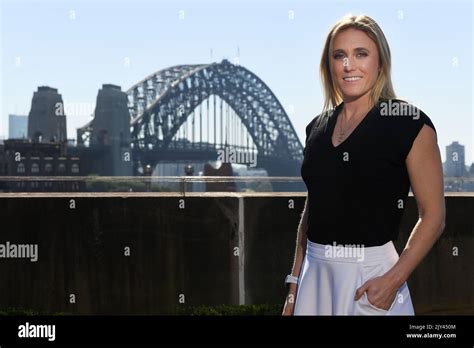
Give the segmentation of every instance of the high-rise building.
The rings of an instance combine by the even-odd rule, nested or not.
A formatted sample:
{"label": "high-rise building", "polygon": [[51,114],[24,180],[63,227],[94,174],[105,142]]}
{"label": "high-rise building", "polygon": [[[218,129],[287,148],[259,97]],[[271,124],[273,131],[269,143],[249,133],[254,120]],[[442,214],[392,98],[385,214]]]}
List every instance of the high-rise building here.
{"label": "high-rise building", "polygon": [[8,138],[11,139],[26,139],[28,134],[28,116],[24,115],[18,115],[10,114],[9,117],[9,129]]}
{"label": "high-rise building", "polygon": [[460,144],[456,141],[447,146],[446,147],[446,155],[445,172],[445,176],[452,177],[460,177],[466,175],[465,160],[465,151],[464,146]]}

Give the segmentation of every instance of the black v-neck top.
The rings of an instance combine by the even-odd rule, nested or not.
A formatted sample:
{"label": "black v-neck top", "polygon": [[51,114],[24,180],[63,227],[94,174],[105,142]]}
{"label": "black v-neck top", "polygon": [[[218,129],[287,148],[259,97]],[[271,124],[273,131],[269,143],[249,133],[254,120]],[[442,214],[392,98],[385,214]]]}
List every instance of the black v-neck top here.
{"label": "black v-neck top", "polygon": [[359,244],[367,247],[382,245],[391,240],[396,240],[410,187],[410,183],[405,161],[414,141],[425,123],[436,131],[433,124],[427,115],[412,105],[396,100],[378,102],[364,117],[353,131],[342,143],[335,147],[331,139],[338,116],[343,106],[343,102],[334,109],[316,116],[306,127],[306,139],[301,174],[308,190],[308,223],[307,238],[313,242],[323,244]]}

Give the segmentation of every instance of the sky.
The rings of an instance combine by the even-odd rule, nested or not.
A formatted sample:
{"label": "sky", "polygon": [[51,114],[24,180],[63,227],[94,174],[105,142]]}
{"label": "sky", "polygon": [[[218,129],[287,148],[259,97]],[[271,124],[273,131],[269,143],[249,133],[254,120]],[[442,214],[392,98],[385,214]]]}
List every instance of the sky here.
{"label": "sky", "polygon": [[333,24],[347,13],[366,14],[375,19],[385,33],[392,53],[392,78],[397,95],[421,108],[432,120],[438,132],[438,142],[444,162],[445,146],[456,140],[466,147],[466,165],[473,162],[474,127],[473,62],[473,0],[435,1],[321,1],[246,0],[232,1],[72,0],[68,1],[18,0],[0,0],[0,137],[8,137],[8,114],[28,114],[31,107],[31,98],[39,85],[57,88],[65,103],[69,138],[76,138],[76,129],[90,120],[99,88],[106,83],[117,84],[125,90],[152,73],[175,65],[188,64],[204,64],[228,59],[249,69],[267,84],[286,110],[302,143],[305,139],[305,126],[322,110],[323,98],[319,76],[319,61],[325,37]]}

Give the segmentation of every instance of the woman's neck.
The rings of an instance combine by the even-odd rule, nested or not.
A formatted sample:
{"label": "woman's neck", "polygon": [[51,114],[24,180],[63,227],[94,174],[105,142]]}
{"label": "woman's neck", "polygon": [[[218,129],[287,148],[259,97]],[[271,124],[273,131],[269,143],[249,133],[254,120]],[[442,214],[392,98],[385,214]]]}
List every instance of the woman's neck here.
{"label": "woman's neck", "polygon": [[371,104],[370,97],[368,93],[358,98],[354,99],[350,99],[344,100],[344,112],[347,120],[351,120],[354,117],[358,118],[362,115],[366,114],[371,108]]}

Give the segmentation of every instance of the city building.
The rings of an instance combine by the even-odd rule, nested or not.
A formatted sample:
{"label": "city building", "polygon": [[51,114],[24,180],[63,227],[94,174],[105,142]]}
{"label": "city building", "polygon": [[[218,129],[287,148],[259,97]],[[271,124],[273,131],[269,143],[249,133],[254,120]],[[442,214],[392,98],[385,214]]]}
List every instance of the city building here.
{"label": "city building", "polygon": [[27,138],[28,128],[28,116],[24,115],[18,115],[10,114],[9,117],[9,128],[8,139],[25,139]]}
{"label": "city building", "polygon": [[[53,176],[82,176],[82,171],[81,158],[67,155],[67,149],[63,144],[57,143],[37,143],[27,140],[10,139],[4,141],[4,143],[0,148],[0,168],[2,175],[12,177],[20,177],[6,181],[4,180],[0,189],[7,192],[14,191],[30,192],[33,191],[83,191],[83,183],[77,180],[54,180]],[[39,178],[37,177],[50,177],[48,178]]]}
{"label": "city building", "polygon": [[447,146],[446,147],[446,153],[445,172],[445,176],[452,177],[459,177],[466,176],[465,157],[465,150],[464,146],[460,144],[456,141]]}

